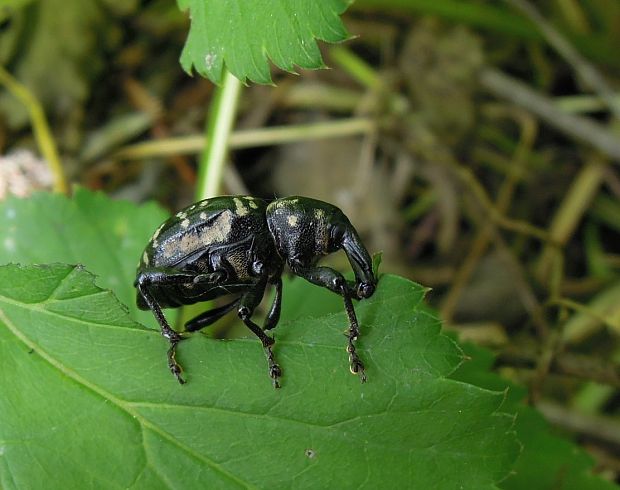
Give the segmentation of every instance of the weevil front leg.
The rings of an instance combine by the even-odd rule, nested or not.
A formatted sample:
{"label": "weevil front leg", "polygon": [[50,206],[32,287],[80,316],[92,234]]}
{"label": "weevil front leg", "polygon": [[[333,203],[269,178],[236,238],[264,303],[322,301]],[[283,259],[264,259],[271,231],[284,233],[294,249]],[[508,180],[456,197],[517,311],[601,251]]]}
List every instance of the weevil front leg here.
{"label": "weevil front leg", "polygon": [[292,268],[295,274],[303,278],[316,285],[324,287],[342,296],[349,323],[349,328],[346,333],[348,343],[346,349],[349,355],[350,371],[354,374],[358,374],[362,383],[366,382],[367,378],[364,365],[357,353],[356,348],[354,343],[358,338],[360,334],[359,324],[355,312],[351,298],[356,295],[355,288],[351,287],[340,273],[328,267],[303,267],[297,266]]}
{"label": "weevil front leg", "polygon": [[275,293],[274,297],[273,302],[267,315],[262,329],[266,331],[275,328],[280,319],[282,298],[282,279],[279,277],[273,281],[275,288]]}

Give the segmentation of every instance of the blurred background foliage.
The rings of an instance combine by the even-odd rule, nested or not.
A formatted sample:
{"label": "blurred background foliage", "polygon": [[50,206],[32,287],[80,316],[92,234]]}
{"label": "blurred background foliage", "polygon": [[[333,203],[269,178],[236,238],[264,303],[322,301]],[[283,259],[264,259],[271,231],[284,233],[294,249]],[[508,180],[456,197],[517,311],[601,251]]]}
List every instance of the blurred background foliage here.
{"label": "blurred background foliage", "polygon": [[[243,91],[222,193],[249,193],[267,198],[295,194],[313,196],[340,205],[363,235],[370,251],[383,251],[382,271],[398,273],[433,288],[428,301],[440,311],[446,327],[462,338],[495,350],[495,369],[505,377],[529,387],[529,400],[556,424],[571,432],[596,458],[600,471],[613,481],[620,470],[619,389],[620,331],[620,102],[620,2],[613,0],[476,1],[440,0],[358,0],[343,18],[353,37],[347,44],[321,47],[330,70],[304,71],[300,77],[273,69],[274,86],[248,86]],[[0,64],[31,93],[48,118],[67,181],[138,202],[154,197],[173,211],[192,201],[206,113],[214,85],[198,76],[188,77],[177,63],[187,33],[188,21],[171,0],[4,0],[0,2]],[[9,90],[0,91],[0,196],[50,187],[53,175],[41,159],[27,106]],[[281,137],[264,129],[281,126],[299,128]],[[312,137],[303,129],[310,124],[319,137]],[[329,124],[343,122],[337,131]]]}

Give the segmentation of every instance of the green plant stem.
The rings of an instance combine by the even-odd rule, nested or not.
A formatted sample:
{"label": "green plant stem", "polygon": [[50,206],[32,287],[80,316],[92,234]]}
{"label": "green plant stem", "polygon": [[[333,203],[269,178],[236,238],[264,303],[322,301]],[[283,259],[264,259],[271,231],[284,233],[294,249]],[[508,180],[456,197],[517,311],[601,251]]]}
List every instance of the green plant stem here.
{"label": "green plant stem", "polygon": [[585,13],[583,9],[579,4],[578,0],[556,0],[557,8],[557,12],[562,15],[572,30],[582,35],[587,35],[591,33],[591,29]]}
{"label": "green plant stem", "polygon": [[576,230],[583,216],[588,210],[600,187],[604,180],[605,172],[605,163],[596,155],[580,170],[559,206],[549,226],[549,234],[552,242],[560,245],[560,247],[548,245],[543,249],[537,265],[537,275],[542,281],[550,278],[556,263],[557,256]]}
{"label": "green plant stem", "polygon": [[325,109],[330,113],[334,113],[351,114],[358,106],[364,95],[362,91],[346,88],[337,87],[326,83],[311,82],[309,83],[297,83],[285,88],[278,102],[281,106],[288,108],[300,109]]}
{"label": "green plant stem", "polygon": [[[563,96],[554,98],[553,100],[557,107],[564,112],[575,114],[577,113],[596,112],[605,110],[606,106],[604,102],[600,97],[593,95],[576,95],[572,96]],[[613,98],[616,104],[620,105],[620,95],[617,93],[613,93]]]}
{"label": "green plant stem", "polygon": [[407,98],[397,92],[391,90],[390,86],[385,84],[383,78],[377,70],[363,59],[350,50],[340,45],[330,48],[330,54],[331,60],[354,79],[369,91],[374,96],[370,99],[374,102],[366,101],[365,105],[358,105],[358,114],[363,106],[362,114],[368,112],[370,108],[375,106],[379,100],[385,97],[388,108],[388,112],[401,114],[405,114],[408,110],[408,102]]}
{"label": "green plant stem", "polygon": [[47,162],[54,177],[54,191],[65,194],[68,194],[68,187],[55,142],[52,135],[42,106],[32,92],[12,76],[4,67],[0,66],[0,81],[7,89],[12,94],[24,104],[28,110],[32,125],[35,138],[42,156]]}
{"label": "green plant stem", "polygon": [[350,50],[342,46],[335,46],[330,49],[330,58],[354,78],[362,85],[370,89],[378,89],[382,81],[375,70],[361,58],[357,56]]}
{"label": "green plant stem", "polygon": [[620,330],[620,282],[616,282],[600,292],[586,305],[581,304],[561,297],[553,299],[549,303],[565,306],[575,311],[575,315],[570,318],[563,327],[562,337],[563,343],[575,345],[583,342],[606,326],[612,330],[617,334]]}
{"label": "green plant stem", "polygon": [[[235,131],[231,133],[228,142],[229,147],[234,149],[292,143],[302,141],[366,134],[374,130],[375,124],[370,118],[360,117],[326,122]],[[141,159],[153,157],[164,157],[173,155],[197,153],[206,147],[205,137],[201,135],[162,139],[126,146],[111,156],[112,158],[121,159]]]}
{"label": "green plant stem", "polygon": [[241,88],[241,82],[229,72],[225,71],[222,86],[217,88],[210,110],[206,129],[207,141],[205,149],[200,160],[196,191],[197,200],[203,199],[217,195],[221,185],[225,161],[229,144],[230,136],[237,110],[237,105]]}

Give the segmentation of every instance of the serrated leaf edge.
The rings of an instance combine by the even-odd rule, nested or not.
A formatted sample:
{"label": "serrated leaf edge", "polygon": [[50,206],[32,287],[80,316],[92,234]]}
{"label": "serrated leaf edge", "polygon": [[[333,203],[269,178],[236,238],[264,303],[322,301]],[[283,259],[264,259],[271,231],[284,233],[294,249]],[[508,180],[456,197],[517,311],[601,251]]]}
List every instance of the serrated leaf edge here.
{"label": "serrated leaf edge", "polygon": [[[6,315],[0,306],[0,321],[6,325],[10,332],[26,346],[34,351],[53,367],[75,382],[112,403],[125,412],[140,424],[143,438],[145,428],[165,439],[195,459],[200,461],[234,482],[247,488],[256,488],[255,486],[231,473],[214,461],[206,457],[184,444],[171,434],[163,430],[143,416],[137,408],[146,407],[164,408],[170,406],[177,408],[192,409],[222,410],[215,407],[206,407],[190,405],[171,404],[156,404],[145,402],[127,402],[84,378],[74,371],[63,364],[23,334],[19,329]],[[101,292],[109,293],[113,299],[126,310],[126,306],[119,301],[112,291],[101,288],[94,283],[96,276],[80,265],[58,264],[39,264],[34,267],[65,266],[70,269],[68,274],[60,280],[54,291],[69,277],[74,273],[87,273],[94,287]],[[500,411],[506,397],[508,388],[505,388],[501,401],[489,416],[500,417],[508,417],[512,419],[511,428],[505,434],[517,434],[513,429],[517,415]],[[483,393],[497,395],[501,392],[484,388],[457,380],[449,379],[446,374],[435,378],[441,382],[456,383]],[[359,418],[347,419],[327,425],[314,424],[295,419],[291,419],[279,416],[278,419],[291,423],[314,426],[322,428],[329,428]],[[46,314],[57,315],[57,313],[37,308],[32,304],[24,303],[2,296],[4,302],[22,306],[29,309],[45,311]],[[264,417],[269,415],[236,411],[237,415],[256,417]],[[72,321],[103,326],[95,322],[72,318]],[[458,347],[457,343],[441,333],[441,325],[435,335],[445,337]],[[138,332],[159,334],[155,331],[144,327]],[[501,478],[493,483],[499,483],[510,476],[510,471]],[[342,313],[331,313],[320,317],[336,317]],[[522,445],[515,436],[513,440],[519,445],[519,455],[522,450]],[[303,342],[282,341],[282,343],[303,345]],[[384,412],[364,414],[364,417],[379,415]],[[415,304],[412,309],[423,301],[424,293]],[[143,444],[145,455],[148,462],[147,446]],[[32,267],[19,264],[11,264],[23,268]],[[110,326],[116,328],[124,328],[131,331],[129,327]],[[336,348],[338,347],[326,344],[325,348]],[[34,304],[43,304],[49,299]],[[231,413],[230,408],[225,411]]]}
{"label": "serrated leaf edge", "polygon": [[[222,46],[215,47],[222,59],[220,69],[216,70],[203,69],[201,65],[195,62],[189,44],[190,35],[194,21],[189,1],[177,0],[177,7],[183,12],[189,12],[190,24],[187,37],[179,59],[182,68],[189,76],[193,76],[194,71],[200,75],[207,78],[217,85],[221,85],[223,81],[224,71],[228,70],[245,85],[248,85],[248,80],[255,83],[275,86],[271,74],[271,65],[291,74],[298,75],[297,67],[301,69],[311,70],[328,69],[319,51],[319,56],[316,66],[304,65],[302,60],[292,60],[285,66],[276,62],[275,57],[262,45],[262,53],[266,66],[264,70],[256,65],[256,60],[252,56],[251,63],[254,67],[254,74],[265,73],[266,77],[261,76],[257,77],[249,76],[250,70],[246,70],[245,74],[238,73],[234,70],[230,70],[230,64],[226,61],[228,56]],[[330,41],[314,32],[310,32],[310,43],[314,43],[318,49],[318,42],[335,43],[345,42],[357,36],[351,35],[343,24],[345,36],[337,41]],[[333,13],[340,17],[353,2],[348,2],[341,13],[334,9]],[[305,55],[310,59],[306,46],[300,43]]]}

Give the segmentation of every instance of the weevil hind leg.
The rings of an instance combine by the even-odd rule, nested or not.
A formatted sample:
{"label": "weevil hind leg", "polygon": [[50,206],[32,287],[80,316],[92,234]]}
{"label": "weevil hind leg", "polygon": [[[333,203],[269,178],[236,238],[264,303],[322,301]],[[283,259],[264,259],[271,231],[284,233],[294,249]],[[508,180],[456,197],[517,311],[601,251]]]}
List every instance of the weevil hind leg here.
{"label": "weevil hind leg", "polygon": [[153,273],[145,272],[138,275],[135,284],[141,297],[144,301],[147,307],[151,310],[160,326],[161,335],[169,341],[170,346],[167,352],[168,366],[171,372],[180,384],[185,384],[185,379],[181,376],[182,370],[180,365],[176,360],[176,346],[184,338],[177,332],[171,328],[160,306],[157,301],[150,292],[150,287],[154,284],[170,284],[186,282],[189,278],[185,275],[167,276],[158,271]]}
{"label": "weevil hind leg", "polygon": [[138,284],[138,290],[149,308],[153,313],[160,326],[162,336],[169,341],[170,346],[167,352],[168,366],[171,372],[180,384],[185,384],[186,380],[181,376],[182,370],[180,365],[176,360],[176,346],[184,338],[170,327],[164,315],[162,310],[156,300],[150,294],[147,286]]}
{"label": "weevil hind leg", "polygon": [[185,331],[192,332],[200,330],[214,323],[231,311],[238,305],[241,298],[240,297],[224,305],[204,312],[185,323]]}

